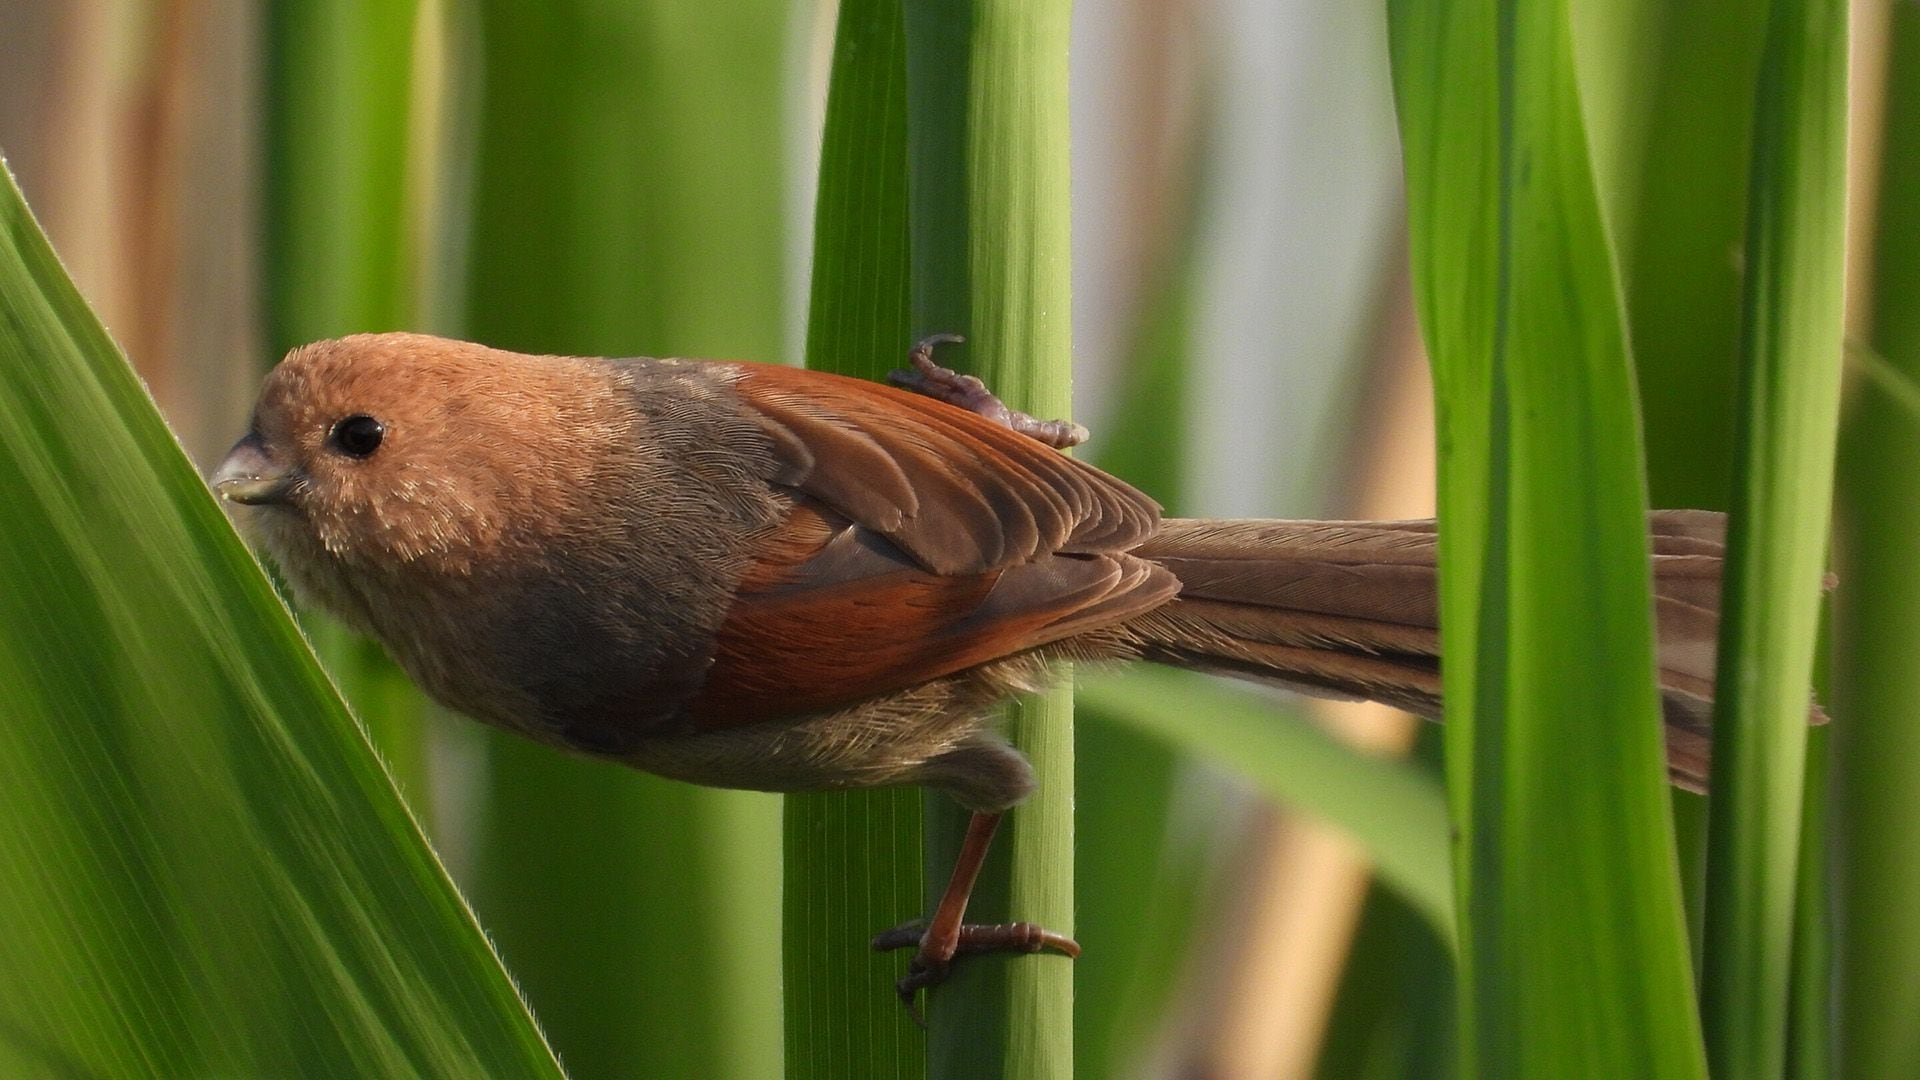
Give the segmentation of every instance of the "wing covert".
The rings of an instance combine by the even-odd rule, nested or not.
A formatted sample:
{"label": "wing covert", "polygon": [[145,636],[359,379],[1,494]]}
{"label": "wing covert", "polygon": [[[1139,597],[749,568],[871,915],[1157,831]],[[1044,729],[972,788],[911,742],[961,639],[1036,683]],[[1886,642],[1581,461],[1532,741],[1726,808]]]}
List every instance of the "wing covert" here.
{"label": "wing covert", "polygon": [[1159,508],[1151,499],[1123,482],[971,412],[905,390],[830,373],[766,365],[736,364],[735,391],[763,422],[774,442],[777,466],[767,480],[813,498],[892,542],[922,566],[939,574],[976,573],[1027,562],[1052,554],[1120,553],[1145,540],[1157,527]]}

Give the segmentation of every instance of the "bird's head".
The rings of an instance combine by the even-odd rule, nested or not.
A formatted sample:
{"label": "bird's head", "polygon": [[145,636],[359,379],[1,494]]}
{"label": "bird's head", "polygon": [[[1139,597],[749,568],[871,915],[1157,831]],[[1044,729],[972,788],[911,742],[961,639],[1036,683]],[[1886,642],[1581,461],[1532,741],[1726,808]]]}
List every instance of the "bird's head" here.
{"label": "bird's head", "polygon": [[595,475],[607,472],[607,456],[631,442],[631,417],[608,387],[605,366],[567,358],[526,356],[425,335],[394,333],[359,335],[302,346],[292,351],[266,378],[249,428],[209,479],[220,496],[253,509],[246,522],[281,562],[323,557],[357,565],[433,564],[457,572],[498,554],[544,522],[563,519],[590,499]]}

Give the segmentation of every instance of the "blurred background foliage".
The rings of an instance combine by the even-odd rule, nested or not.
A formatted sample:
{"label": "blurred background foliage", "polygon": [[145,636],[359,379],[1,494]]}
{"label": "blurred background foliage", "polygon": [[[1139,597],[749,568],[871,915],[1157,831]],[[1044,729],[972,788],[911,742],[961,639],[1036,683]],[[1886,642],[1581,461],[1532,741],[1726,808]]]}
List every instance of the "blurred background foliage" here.
{"label": "blurred background foliage", "polygon": [[[893,229],[904,192],[821,168],[829,82],[850,71],[854,140],[900,138],[902,76],[836,57],[832,0],[626,0],[190,3],[180,0],[64,0],[0,5],[0,148],[67,269],[202,469],[241,431],[259,374],[292,343],[357,330],[419,328],[526,350],[807,360],[875,374],[904,354],[905,292],[876,297],[864,333],[821,299],[907,257]],[[1411,517],[1433,513],[1433,392],[1413,310],[1385,4],[1333,0],[1076,0],[1071,45],[1075,411],[1096,433],[1086,453],[1187,515]],[[1453,936],[1430,870],[1446,863],[1436,734],[1382,708],[1268,699],[1275,739],[1234,740],[1247,695],[1190,694],[1174,723],[1127,714],[1175,690],[1123,680],[1090,685],[1078,724],[1074,1061],[1082,1076],[1399,1077],[1456,1075]],[[788,812],[771,796],[699,791],[517,745],[432,709],[372,647],[316,620],[306,629],[574,1077],[810,1075],[808,1061],[916,1076],[920,1039],[884,998],[896,961],[846,957],[868,913],[916,914],[918,806],[904,796],[824,797]],[[1888,0],[1853,3],[1847,341],[1833,622],[1831,804],[1812,803],[1803,891],[1789,1072],[1798,1077],[1920,1076],[1920,718],[1920,300],[1920,7]],[[1736,0],[1570,0],[1572,55],[1597,201],[1633,356],[1652,505],[1727,508],[1733,491],[1743,250],[1764,19]],[[1675,793],[1679,878],[1698,943],[1706,856],[1705,800]],[[1388,770],[1393,797],[1287,780],[1289,754],[1356,777]],[[0,711],[25,716],[23,687],[0,682]],[[0,829],[16,828],[20,803],[0,795]],[[887,13],[887,2],[840,0],[847,13]],[[831,907],[872,874],[857,910]]]}

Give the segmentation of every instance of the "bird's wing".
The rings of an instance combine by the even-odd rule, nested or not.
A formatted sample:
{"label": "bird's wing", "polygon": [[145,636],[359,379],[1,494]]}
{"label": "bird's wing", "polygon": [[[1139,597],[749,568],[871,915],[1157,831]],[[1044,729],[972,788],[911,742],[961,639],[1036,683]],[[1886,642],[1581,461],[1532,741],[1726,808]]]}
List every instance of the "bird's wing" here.
{"label": "bird's wing", "polygon": [[718,728],[816,712],[869,699],[1032,649],[1158,606],[1179,588],[1171,573],[1125,552],[1153,532],[1158,506],[1120,481],[961,409],[889,387],[815,372],[743,364],[736,388],[772,432],[779,460],[770,482],[795,493],[794,509],[759,549],[717,638],[712,665],[688,712],[699,727]]}
{"label": "bird's wing", "polygon": [[1151,499],[1119,480],[966,410],[894,387],[828,373],[766,365],[741,364],[735,386],[742,400],[762,419],[775,442],[778,472],[768,479],[818,500],[858,525],[882,535],[928,569],[945,575],[976,572],[1022,563],[1050,553],[1094,554],[1125,551],[1148,538],[1157,525],[1159,508]]}
{"label": "bird's wing", "polygon": [[1044,555],[1027,562],[975,573],[944,575],[927,570],[885,538],[811,501],[801,501],[745,579],[719,632],[705,682],[687,711],[698,727],[712,729],[820,712],[899,691],[1136,615],[1171,599],[1179,584],[1158,565],[1124,554]]}

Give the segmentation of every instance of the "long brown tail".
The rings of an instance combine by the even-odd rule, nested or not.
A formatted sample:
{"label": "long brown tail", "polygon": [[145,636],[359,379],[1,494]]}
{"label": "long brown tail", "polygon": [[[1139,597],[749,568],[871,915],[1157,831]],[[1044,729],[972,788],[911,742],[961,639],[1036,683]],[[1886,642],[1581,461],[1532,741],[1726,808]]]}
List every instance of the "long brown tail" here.
{"label": "long brown tail", "polygon": [[[1340,522],[1175,519],[1134,553],[1170,568],[1182,584],[1178,599],[1125,626],[1144,658],[1282,684],[1319,697],[1374,699],[1434,719],[1441,713],[1435,522]],[[1662,511],[1652,514],[1659,671],[1671,778],[1681,786],[1700,791],[1707,782],[1724,516],[1705,511]]]}

